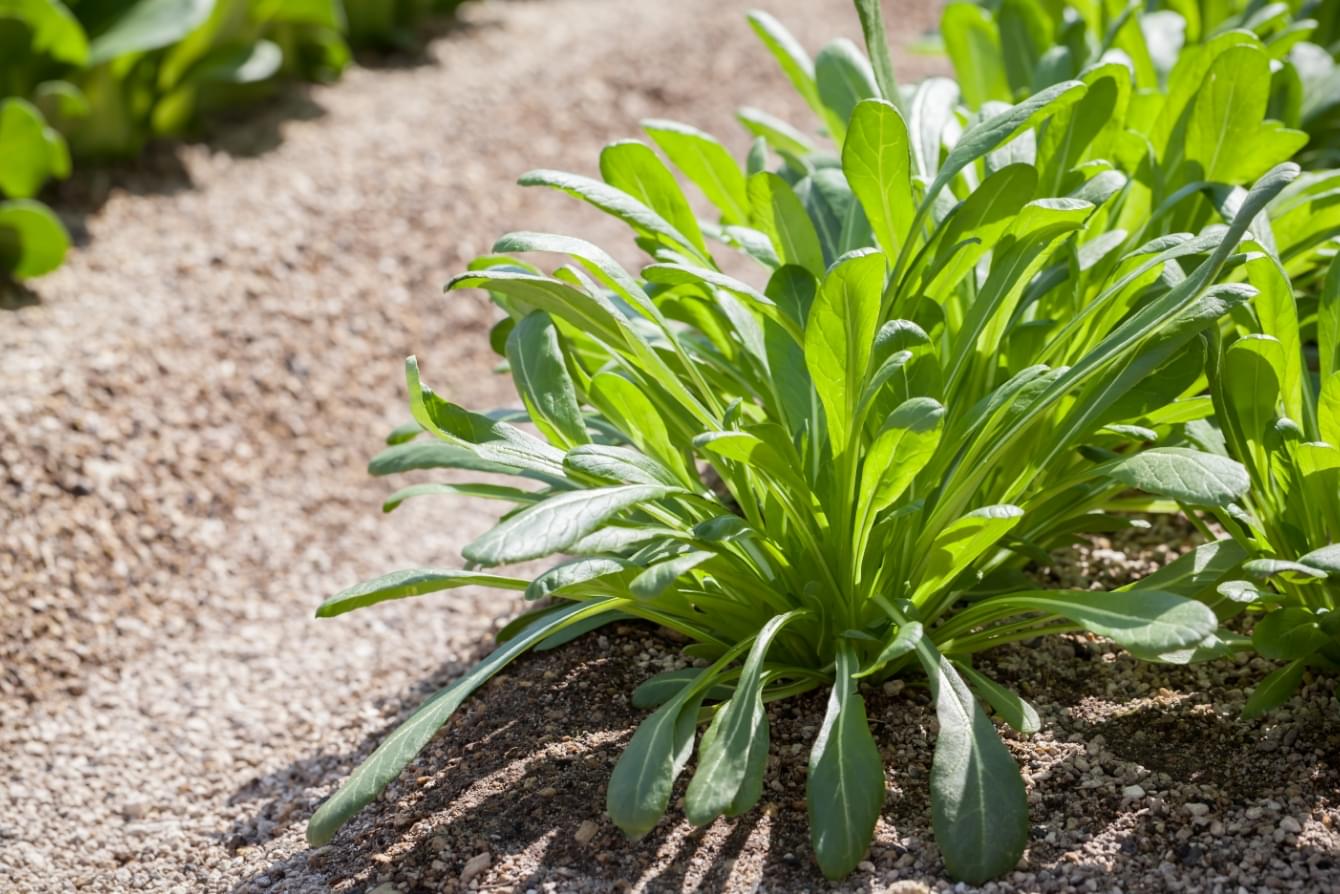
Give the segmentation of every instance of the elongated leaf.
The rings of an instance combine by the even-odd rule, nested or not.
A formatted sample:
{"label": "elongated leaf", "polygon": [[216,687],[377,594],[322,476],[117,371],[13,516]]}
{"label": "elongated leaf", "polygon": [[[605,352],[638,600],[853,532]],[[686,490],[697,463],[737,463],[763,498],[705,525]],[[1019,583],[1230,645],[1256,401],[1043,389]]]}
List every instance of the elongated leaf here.
{"label": "elongated leaf", "polygon": [[1145,589],[1135,589],[1117,593],[1084,591],[1044,590],[1013,593],[1000,597],[998,604],[1060,615],[1120,644],[1144,652],[1168,651],[1196,644],[1215,631],[1219,623],[1213,612],[1204,604],[1168,592]]}
{"label": "elongated leaf", "polygon": [[513,329],[507,340],[507,356],[514,381],[535,425],[556,446],[568,448],[590,441],[578,402],[576,391],[564,361],[557,331],[547,314],[538,311],[523,318]]}
{"label": "elongated leaf", "polygon": [[970,686],[989,703],[994,710],[1013,728],[1022,733],[1031,734],[1037,732],[1041,727],[1041,722],[1035,708],[1027,701],[1009,689],[973,669],[965,663],[956,662],[956,667],[967,679]]}
{"label": "elongated leaf", "polygon": [[1252,634],[1252,644],[1259,654],[1266,658],[1288,660],[1306,658],[1330,643],[1330,638],[1322,628],[1317,615],[1301,607],[1285,606],[1270,612],[1258,623]]}
{"label": "elongated leaf", "polygon": [[885,267],[884,257],[872,251],[851,256],[835,265],[823,280],[809,315],[805,331],[805,362],[825,411],[834,454],[841,455],[848,449],[855,410],[867,372],[878,322]]}
{"label": "elongated leaf", "polygon": [[1223,506],[1242,497],[1250,487],[1250,478],[1241,464],[1229,458],[1182,447],[1150,448],[1102,467],[1104,473],[1116,480],[1133,487],[1187,504],[1205,506]]}
{"label": "elongated leaf", "polygon": [[948,659],[938,654],[924,637],[917,651],[928,678],[940,726],[931,771],[932,815],[935,834],[946,868],[954,878],[978,885],[1013,868],[1027,843],[1029,826],[1026,794],[1018,767],[969,689]]}
{"label": "elongated leaf", "polygon": [[749,177],[747,189],[751,210],[751,224],[769,237],[782,264],[796,264],[808,270],[816,277],[822,276],[824,271],[823,255],[818,236],[802,204],[789,184],[778,175],[770,172],[760,172]]}
{"label": "elongated leaf", "polygon": [[897,84],[888,43],[887,33],[884,25],[880,0],[855,0],[870,63],[882,97],[896,105],[901,105],[901,99]]}
{"label": "elongated leaf", "polygon": [[336,793],[323,803],[310,820],[307,832],[308,842],[315,847],[326,844],[346,821],[374,799],[413,759],[454,712],[470,695],[506,665],[533,645],[568,625],[617,607],[617,602],[612,600],[594,600],[590,602],[572,604],[540,618],[530,627],[498,648],[459,680],[432,696],[383,742],[351,775]]}
{"label": "elongated leaf", "polygon": [[485,566],[524,561],[562,551],[616,515],[638,504],[663,498],[676,492],[676,488],[653,485],[624,485],[559,494],[530,507],[509,518],[465,547],[462,554],[471,562]]}
{"label": "elongated leaf", "polygon": [[751,743],[760,734],[756,712],[762,708],[763,663],[772,641],[784,625],[798,617],[801,612],[789,612],[772,618],[757,634],[741,672],[734,695],[715,715],[703,739],[697,769],[690,781],[685,796],[685,816],[696,825],[704,825],[727,811],[735,800],[750,768]]}
{"label": "elongated leaf", "polygon": [[1298,689],[1306,669],[1306,662],[1302,658],[1291,662],[1267,675],[1256,687],[1244,706],[1242,713],[1243,719],[1252,719],[1270,711],[1288,701]]}
{"label": "elongated leaf", "polygon": [[861,203],[880,247],[892,263],[896,262],[899,252],[908,238],[916,210],[910,175],[911,159],[907,127],[897,109],[887,101],[871,99],[862,101],[855,107],[842,154],[843,169],[853,191]]}
{"label": "elongated leaf", "polygon": [[363,607],[385,601],[421,595],[466,586],[484,586],[515,590],[526,590],[527,582],[521,579],[452,569],[411,569],[391,573],[346,589],[326,600],[316,611],[316,616],[322,618],[335,616]]}
{"label": "elongated leaf", "polygon": [[612,821],[631,839],[640,839],[653,829],[665,813],[674,783],[691,756],[701,695],[693,696],[694,686],[706,671],[693,671],[692,677],[681,686],[677,695],[665,702],[640,725],[615,766],[607,790],[606,809]]}
{"label": "elongated leaf", "polygon": [[884,764],[869,727],[864,704],[853,679],[858,664],[850,644],[839,644],[835,660],[834,681],[823,721],[810,753],[807,782],[807,803],[810,820],[811,840],[820,869],[828,879],[840,879],[852,871],[863,858],[869,846],[885,797]]}
{"label": "elongated leaf", "polygon": [[518,466],[481,459],[476,453],[463,447],[438,441],[428,442],[412,442],[393,445],[381,451],[369,463],[368,470],[371,475],[381,476],[422,469],[451,468],[501,474],[519,474],[522,469]]}
{"label": "elongated leaf", "polygon": [[643,128],[677,167],[696,184],[721,213],[723,224],[746,224],[749,217],[749,204],[745,176],[726,148],[710,135],[689,126],[670,121],[655,119],[642,121]]}
{"label": "elongated leaf", "polygon": [[822,48],[815,58],[815,79],[820,99],[829,113],[827,120],[834,139],[840,146],[845,138],[848,122],[855,107],[862,100],[880,96],[880,91],[869,63],[853,43],[841,38],[831,42]]}
{"label": "elongated leaf", "polygon": [[601,151],[600,164],[602,176],[607,183],[627,194],[651,209],[691,242],[701,256],[706,256],[706,247],[697,219],[670,171],[649,147],[633,139],[610,143]]}

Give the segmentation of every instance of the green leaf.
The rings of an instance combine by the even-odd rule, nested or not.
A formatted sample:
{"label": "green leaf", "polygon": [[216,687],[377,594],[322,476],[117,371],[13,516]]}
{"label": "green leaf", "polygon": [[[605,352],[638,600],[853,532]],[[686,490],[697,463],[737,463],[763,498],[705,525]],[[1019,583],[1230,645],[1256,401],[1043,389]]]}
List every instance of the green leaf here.
{"label": "green leaf", "polygon": [[870,64],[851,41],[839,38],[824,46],[815,58],[815,78],[820,99],[830,113],[826,118],[834,139],[840,146],[845,138],[848,122],[857,103],[865,99],[878,97],[880,93]]}
{"label": "green leaf", "polygon": [[748,13],[748,21],[753,29],[775,58],[794,87],[816,114],[822,114],[824,107],[820,100],[815,82],[814,65],[800,44],[780,22],[766,12],[755,10]]}
{"label": "green leaf", "polygon": [[810,754],[806,789],[812,843],[820,870],[831,880],[841,879],[856,868],[868,849],[885,797],[885,783],[883,761],[869,727],[864,704],[853,679],[857,661],[851,645],[839,643],[834,664],[834,681],[824,717]]}
{"label": "green leaf", "polygon": [[896,635],[869,665],[853,676],[858,679],[875,674],[891,662],[914,650],[924,634],[924,628],[921,622],[912,621],[908,623],[898,625]]}
{"label": "green leaf", "polygon": [[636,141],[624,140],[606,145],[600,154],[600,168],[603,179],[609,184],[627,194],[651,209],[691,242],[699,256],[706,256],[707,250],[697,219],[670,171],[648,146]]}
{"label": "green leaf", "polygon": [[642,122],[643,128],[677,168],[696,184],[721,213],[723,224],[746,224],[749,218],[749,203],[745,176],[726,148],[708,134],[687,125],[665,120],[655,119]]}
{"label": "green leaf", "polygon": [[702,550],[690,551],[650,566],[633,580],[630,585],[630,592],[636,597],[649,600],[657,598],[680,577],[699,565],[715,557],[715,553]]}
{"label": "green leaf", "polygon": [[1306,669],[1306,662],[1302,659],[1297,659],[1267,675],[1251,694],[1243,708],[1242,715],[1243,719],[1252,719],[1270,711],[1288,701],[1298,689]]}
{"label": "green leaf", "polygon": [[856,0],[856,6],[870,63],[882,97],[896,105],[902,105],[888,44],[887,33],[884,25],[880,0]]}
{"label": "green leaf", "polygon": [[56,61],[78,66],[86,64],[88,56],[88,45],[84,31],[75,15],[62,3],[54,0],[0,0],[0,18],[13,18],[24,23],[31,33],[30,52],[47,55]]}
{"label": "green leaf", "polygon": [[963,94],[963,101],[972,110],[980,109],[988,100],[1008,101],[1012,98],[1003,62],[999,33],[988,11],[977,4],[977,2],[952,2],[944,10],[940,25],[945,45]]}
{"label": "green leaf", "polygon": [[323,803],[310,820],[307,832],[308,841],[314,848],[326,844],[344,823],[374,799],[409,764],[460,705],[476,690],[515,658],[540,641],[568,625],[613,609],[618,604],[613,600],[596,600],[566,606],[540,619],[493,652],[459,680],[433,695],[382,743],[351,775],[336,793]]}
{"label": "green leaf", "polygon": [[852,189],[861,203],[880,247],[892,263],[896,262],[900,250],[909,238],[916,210],[910,175],[911,160],[907,127],[894,105],[882,100],[864,100],[855,107],[842,153],[842,165]]}
{"label": "green leaf", "polygon": [[0,193],[18,199],[26,199],[34,196],[49,178],[67,176],[69,172],[69,156],[63,138],[47,125],[36,107],[24,99],[11,98],[0,100],[0,157],[5,161],[0,167]]}
{"label": "green leaf", "polygon": [[521,469],[516,466],[484,460],[468,449],[452,444],[436,442],[411,442],[393,445],[380,452],[369,463],[368,470],[371,475],[382,476],[420,469],[451,468],[501,474],[519,474]]}
{"label": "green leaf", "polygon": [[1087,591],[1043,590],[1013,593],[1000,597],[996,604],[1059,615],[1123,646],[1143,652],[1163,652],[1194,645],[1218,629],[1218,620],[1206,605],[1168,592],[1149,589],[1134,589],[1111,593]]}
{"label": "green leaf", "polygon": [[316,617],[322,618],[335,616],[363,607],[390,600],[422,595],[465,586],[484,586],[521,591],[526,589],[527,582],[521,579],[450,569],[410,569],[390,573],[343,590],[325,601],[316,611]]}
{"label": "green leaf", "polygon": [[803,613],[794,611],[772,617],[760,630],[754,640],[731,699],[718,710],[703,738],[698,765],[685,793],[685,816],[695,825],[705,825],[731,808],[751,768],[750,754],[754,740],[767,732],[766,721],[759,727],[757,713],[762,710],[763,668],[765,658],[772,641],[784,625]]}
{"label": "green leaf", "polygon": [[823,254],[817,233],[801,202],[790,185],[775,173],[765,171],[749,176],[747,189],[751,210],[751,224],[768,236],[782,264],[797,264],[820,278],[824,272]]}
{"label": "green leaf", "polygon": [[680,491],[676,488],[653,485],[624,485],[562,493],[529,507],[510,517],[465,547],[463,554],[471,563],[486,566],[529,560],[562,551],[620,513],[639,504],[664,498]]}
{"label": "green leaf", "polygon": [[453,495],[506,501],[522,504],[530,504],[544,498],[544,493],[499,485],[479,484],[466,484],[424,483],[403,488],[395,492],[383,502],[382,508],[384,512],[392,512],[407,500],[421,496],[436,495]]}
{"label": "green leaf", "polygon": [[950,876],[970,884],[981,884],[1014,868],[1028,841],[1028,809],[1024,785],[1017,766],[991,722],[949,660],[938,654],[925,638],[917,650],[928,678],[940,727],[931,770],[932,816],[936,840]]}
{"label": "green leaf", "polygon": [[[645,709],[659,707],[683,692],[685,687],[692,686],[704,672],[701,668],[686,667],[657,673],[638,686],[632,694],[631,701],[634,707]],[[708,687],[705,698],[715,701],[728,699],[734,690],[729,684],[719,683]]]}
{"label": "green leaf", "polygon": [[857,404],[868,369],[878,322],[885,270],[884,256],[872,251],[850,256],[836,264],[822,281],[807,321],[804,338],[805,363],[825,411],[829,434],[835,457],[846,453],[853,435],[852,425]]}
{"label": "green leaf", "polygon": [[523,175],[518,181],[521,186],[545,186],[561,190],[585,201],[624,222],[641,235],[677,250],[683,250],[695,257],[699,257],[699,249],[691,237],[683,233],[650,207],[622,190],[596,180],[578,175],[549,170],[533,170]]}
{"label": "green leaf", "polygon": [[691,757],[704,679],[710,676],[707,670],[694,670],[675,696],[666,701],[638,727],[615,767],[607,789],[606,810],[612,821],[631,839],[638,841],[654,828],[665,813],[675,781]]}
{"label": "green leaf", "polygon": [[1100,467],[1102,473],[1126,485],[1187,504],[1201,506],[1224,506],[1243,497],[1250,486],[1250,479],[1243,465],[1226,457],[1182,447],[1159,447],[1147,449]]}
{"label": "green leaf", "polygon": [[122,56],[166,47],[179,42],[207,20],[214,5],[213,0],[138,0],[92,40],[89,51],[88,65],[97,65]]}
{"label": "green leaf", "polygon": [[1261,656],[1271,659],[1299,659],[1306,658],[1327,645],[1332,640],[1322,629],[1317,615],[1307,609],[1295,606],[1285,606],[1270,612],[1257,624],[1252,634],[1252,644]]}
{"label": "green leaf", "polygon": [[513,379],[534,424],[555,446],[570,448],[590,441],[572,380],[565,364],[557,330],[547,313],[536,311],[526,316],[514,327],[507,340],[506,352]]}
{"label": "green leaf", "polygon": [[896,501],[930,460],[939,444],[945,413],[944,407],[931,398],[912,398],[897,407],[889,416],[864,456],[857,515],[858,519],[885,509]]}
{"label": "green leaf", "polygon": [[977,509],[948,524],[934,536],[923,554],[921,579],[911,600],[919,605],[926,599],[936,595],[1021,521],[1024,511],[1013,505],[998,505]]}
{"label": "green leaf", "polygon": [[19,280],[40,276],[57,269],[63,261],[69,246],[69,236],[60,220],[44,205],[32,200],[0,201],[0,272]]}
{"label": "green leaf", "polygon": [[1011,727],[1024,734],[1036,733],[1041,727],[1041,722],[1035,708],[1027,701],[1012,691],[975,670],[964,662],[956,661],[955,666],[966,677],[968,682]]}

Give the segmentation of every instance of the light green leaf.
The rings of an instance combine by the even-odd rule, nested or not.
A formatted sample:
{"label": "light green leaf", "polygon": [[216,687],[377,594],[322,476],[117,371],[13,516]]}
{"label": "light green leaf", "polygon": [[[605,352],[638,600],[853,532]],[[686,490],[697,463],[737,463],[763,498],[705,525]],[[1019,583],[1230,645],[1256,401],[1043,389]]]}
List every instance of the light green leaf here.
{"label": "light green leaf", "polygon": [[866,213],[879,245],[891,262],[895,262],[910,233],[916,211],[910,175],[911,160],[907,127],[894,105],[882,100],[864,100],[855,107],[842,154],[843,171]]}
{"label": "light green leaf", "polygon": [[1035,708],[1027,701],[1011,690],[980,673],[964,662],[956,661],[955,666],[966,677],[969,684],[1013,729],[1025,734],[1036,733],[1041,727],[1041,722]]}
{"label": "light green leaf", "polygon": [[69,246],[69,236],[60,220],[45,205],[33,200],[19,199],[10,201],[0,201],[0,274],[7,274],[19,280],[40,276],[57,269],[63,261]]}
{"label": "light green leaf", "polygon": [[483,586],[522,591],[526,589],[527,581],[515,578],[451,569],[410,569],[390,573],[343,590],[322,603],[316,612],[316,617],[322,618],[335,616],[363,607],[385,601],[410,597],[466,586]]}
{"label": "light green leaf", "polygon": [[119,16],[104,30],[93,38],[89,50],[88,65],[98,65],[121,56],[162,48],[179,42],[207,20],[214,5],[213,0],[138,0]]}
{"label": "light green leaf", "polygon": [[708,134],[684,124],[653,118],[642,123],[643,128],[675,165],[701,189],[703,193],[719,210],[724,224],[746,224],[749,218],[749,204],[745,176],[726,148]]}
{"label": "light green leaf", "polygon": [[748,177],[747,191],[750,203],[752,225],[769,237],[782,263],[802,266],[818,278],[824,274],[823,254],[818,236],[801,202],[790,185],[777,174],[765,171]]}
{"label": "light green leaf", "polygon": [[572,380],[565,364],[557,330],[546,312],[537,311],[528,315],[515,325],[507,340],[506,352],[514,382],[534,424],[555,446],[570,448],[590,441]]}
{"label": "light green leaf", "polygon": [[826,414],[829,435],[835,457],[844,454],[850,445],[854,415],[867,373],[878,323],[885,271],[885,258],[876,251],[850,256],[836,264],[823,279],[808,318],[804,339],[805,362]]}
{"label": "light green leaf", "polygon": [[653,485],[624,485],[562,493],[529,507],[510,517],[465,547],[463,553],[466,559],[478,565],[487,566],[529,560],[562,551],[620,513],[639,504],[663,498],[677,492],[676,488]]}

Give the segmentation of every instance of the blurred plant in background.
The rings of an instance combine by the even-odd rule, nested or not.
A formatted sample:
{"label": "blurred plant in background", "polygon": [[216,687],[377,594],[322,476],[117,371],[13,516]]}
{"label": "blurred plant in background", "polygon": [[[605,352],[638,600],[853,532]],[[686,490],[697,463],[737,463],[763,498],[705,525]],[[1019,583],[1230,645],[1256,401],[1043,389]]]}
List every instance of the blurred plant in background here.
{"label": "blurred plant in background", "polygon": [[72,159],[128,158],[138,154],[150,139],[188,134],[211,112],[264,97],[285,77],[321,81],[337,78],[351,59],[351,47],[401,48],[413,41],[415,28],[427,15],[452,11],[462,0],[76,0],[68,5],[57,0],[0,0],[0,277],[26,279],[53,271],[63,260],[70,239],[57,216],[34,198],[48,181],[69,176]]}

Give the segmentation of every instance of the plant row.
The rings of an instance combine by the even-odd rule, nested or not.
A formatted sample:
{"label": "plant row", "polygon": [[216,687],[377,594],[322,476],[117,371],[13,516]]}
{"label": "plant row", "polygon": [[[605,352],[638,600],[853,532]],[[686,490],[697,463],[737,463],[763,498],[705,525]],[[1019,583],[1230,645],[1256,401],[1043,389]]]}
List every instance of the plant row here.
{"label": "plant row", "polygon": [[458,0],[69,0],[0,0],[0,276],[24,279],[50,272],[61,264],[70,240],[58,218],[35,198],[48,180],[68,177],[72,159],[126,158],[138,154],[150,138],[185,134],[208,112],[261,97],[285,76],[321,81],[336,78],[351,59],[351,47],[400,45],[411,39],[413,26],[427,13],[455,8]]}
{"label": "plant row", "polygon": [[[1024,735],[1039,729],[1038,711],[973,662],[985,649],[1051,634],[1097,633],[1147,661],[1188,664],[1251,649],[1284,663],[1252,692],[1244,711],[1255,716],[1285,701],[1308,670],[1340,669],[1340,480],[1340,175],[1336,171],[1335,9],[1206,0],[1142,4],[1024,0],[949,5],[941,31],[958,76],[897,85],[877,0],[857,0],[867,51],[837,39],[812,58],[776,20],[756,12],[749,22],[820,123],[816,131],[747,107],[738,116],[755,140],[742,162],[704,131],[665,120],[644,121],[645,140],[616,141],[600,153],[598,178],[536,169],[520,183],[563,191],[623,221],[647,260],[634,272],[582,238],[535,232],[510,232],[447,288],[486,290],[504,315],[490,336],[524,407],[476,414],[428,388],[413,357],[406,365],[412,416],[370,466],[374,475],[443,468],[513,477],[514,483],[417,483],[393,494],[384,507],[443,493],[500,501],[501,522],[464,548],[465,569],[412,568],[345,590],[321,605],[319,617],[471,584],[515,590],[531,603],[481,664],[424,703],[312,817],[308,838],[319,845],[393,780],[472,692],[520,653],[553,647],[616,619],[641,618],[686,636],[688,667],[652,676],[631,697],[649,711],[614,768],[606,803],[611,820],[634,839],[658,825],[691,761],[682,810],[694,825],[750,811],[762,794],[769,747],[768,703],[819,690],[827,701],[807,763],[812,842],[819,869],[838,879],[863,859],[884,803],[887,767],[868,723],[860,687],[903,675],[927,686],[939,722],[930,781],[934,834],[950,875],[977,884],[1014,868],[1030,837],[1024,783],[987,710]],[[1040,587],[1027,568],[1091,534],[1131,528],[1146,513],[1184,513],[1206,541],[1156,573],[1110,592]],[[535,577],[510,576],[496,567],[553,557]],[[569,261],[542,269],[532,255]]]}

